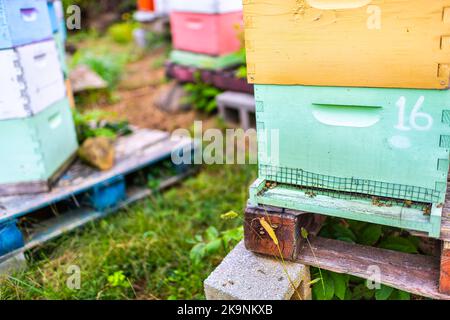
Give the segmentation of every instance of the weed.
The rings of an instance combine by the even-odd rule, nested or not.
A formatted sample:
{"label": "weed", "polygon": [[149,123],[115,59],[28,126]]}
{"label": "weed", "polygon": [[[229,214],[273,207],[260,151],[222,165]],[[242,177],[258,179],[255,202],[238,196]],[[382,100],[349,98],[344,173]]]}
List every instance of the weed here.
{"label": "weed", "polygon": [[75,109],[73,111],[73,116],[79,143],[81,144],[88,138],[102,136],[114,139],[120,136],[129,134],[131,131],[127,120],[110,121],[116,116],[114,114],[105,112],[100,110],[93,110],[82,113]]}
{"label": "weed", "polygon": [[138,25],[134,22],[127,22],[129,21],[125,22],[117,23],[108,28],[107,34],[113,41],[119,44],[128,44],[132,42],[133,40],[133,31],[137,26]]}
{"label": "weed", "polygon": [[195,108],[199,110],[204,111],[209,113],[216,110],[217,107],[216,96],[222,92],[213,86],[202,81],[200,73],[194,73],[195,83],[189,83],[184,85],[184,90],[186,91],[187,95],[183,102],[183,103],[191,105]]}

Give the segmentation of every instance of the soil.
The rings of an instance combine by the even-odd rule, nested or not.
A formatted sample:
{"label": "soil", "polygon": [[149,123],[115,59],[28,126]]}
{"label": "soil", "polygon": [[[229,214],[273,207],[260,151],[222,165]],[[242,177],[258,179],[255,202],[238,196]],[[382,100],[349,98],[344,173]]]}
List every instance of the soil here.
{"label": "soil", "polygon": [[113,112],[119,116],[127,119],[132,124],[140,127],[156,129],[168,131],[172,131],[178,128],[190,128],[195,120],[212,121],[211,117],[197,112],[193,110],[182,112],[172,113],[168,113],[156,107],[155,102],[158,98],[170,84],[165,77],[164,66],[160,66],[162,63],[163,49],[145,55],[137,61],[127,65],[124,74],[116,92],[119,102],[111,105],[106,105],[102,106],[102,110]]}

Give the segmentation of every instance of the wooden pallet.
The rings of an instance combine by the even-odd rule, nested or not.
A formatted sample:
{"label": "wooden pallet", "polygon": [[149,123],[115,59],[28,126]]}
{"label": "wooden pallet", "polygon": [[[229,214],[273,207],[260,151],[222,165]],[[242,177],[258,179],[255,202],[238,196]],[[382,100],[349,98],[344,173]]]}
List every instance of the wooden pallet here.
{"label": "wooden pallet", "polygon": [[[383,249],[348,243],[341,241],[322,238],[317,236],[320,227],[325,218],[319,215],[293,210],[263,206],[254,207],[250,206],[246,208],[245,219],[245,244],[247,249],[254,252],[278,257],[282,254],[285,259],[339,273],[349,274],[369,280],[372,275],[369,267],[374,265],[380,268],[381,274],[381,282],[386,285],[415,294],[435,299],[441,299],[450,300],[450,257],[449,242],[442,241],[442,257],[409,254]],[[261,217],[271,224],[279,241],[280,251],[260,223]],[[307,229],[309,233],[309,244],[301,237],[301,228]]]}
{"label": "wooden pallet", "polygon": [[182,83],[195,82],[195,74],[199,73],[203,82],[210,84],[224,91],[232,91],[253,94],[254,90],[253,85],[249,84],[245,78],[237,78],[235,75],[235,70],[206,70],[174,63],[169,61],[166,65],[166,76]]}
{"label": "wooden pallet", "polygon": [[[0,263],[17,254],[38,246],[47,241],[96,219],[103,217],[138,200],[148,196],[154,191],[169,187],[194,172],[194,167],[187,165],[174,166],[171,161],[171,152],[193,152],[194,144],[190,138],[182,137],[172,137],[166,132],[142,129],[137,129],[131,135],[119,138],[116,144],[116,163],[113,169],[106,171],[98,171],[85,165],[79,161],[75,162],[56,184],[50,192],[35,195],[0,197],[0,225],[13,220],[20,221],[19,225],[24,237],[24,246],[0,257]],[[152,190],[145,184],[136,184],[135,181],[163,164],[166,169],[169,163],[173,166],[166,175],[158,177],[158,182]],[[120,194],[121,188],[125,188],[124,195]],[[108,205],[103,204],[106,198]]]}

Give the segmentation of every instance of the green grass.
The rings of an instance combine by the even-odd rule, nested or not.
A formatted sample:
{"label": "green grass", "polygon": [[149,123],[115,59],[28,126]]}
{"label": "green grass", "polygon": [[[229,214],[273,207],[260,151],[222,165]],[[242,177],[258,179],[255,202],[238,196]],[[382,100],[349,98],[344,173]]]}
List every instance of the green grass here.
{"label": "green grass", "polygon": [[[91,224],[81,230],[66,235],[29,255],[30,266],[26,271],[0,280],[0,299],[198,299],[204,299],[203,281],[237,241],[231,241],[230,246],[222,246],[204,255],[200,261],[193,261],[191,251],[195,244],[202,241],[201,235],[206,233],[207,239],[212,225],[220,231],[233,229],[242,225],[242,219],[224,220],[219,217],[232,209],[241,215],[247,199],[248,186],[256,178],[256,168],[248,166],[207,166],[197,176],[190,178],[177,187],[148,199],[106,219]],[[66,272],[70,265],[79,265],[81,272],[81,290],[72,290],[67,287],[66,282],[70,275]]]}

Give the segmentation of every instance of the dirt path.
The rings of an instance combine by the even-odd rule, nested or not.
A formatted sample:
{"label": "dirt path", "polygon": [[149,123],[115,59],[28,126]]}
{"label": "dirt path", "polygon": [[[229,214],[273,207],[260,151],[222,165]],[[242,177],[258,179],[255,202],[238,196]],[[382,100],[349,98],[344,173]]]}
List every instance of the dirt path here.
{"label": "dirt path", "polygon": [[161,110],[155,106],[155,102],[159,96],[169,85],[165,78],[164,69],[162,61],[163,51],[159,50],[146,55],[138,61],[128,64],[125,70],[121,81],[116,92],[120,99],[118,103],[107,106],[102,106],[102,109],[113,112],[128,119],[131,124],[141,127],[172,131],[178,128],[190,128],[192,124],[195,120],[206,120],[208,117],[195,111],[190,111],[175,113],[168,113]]}

